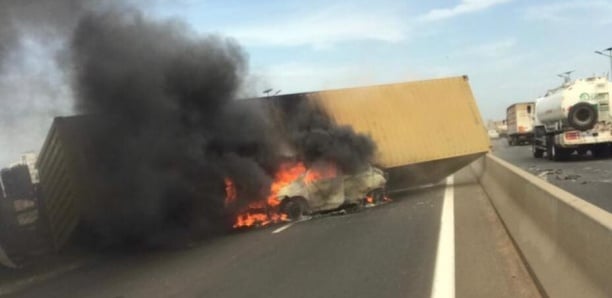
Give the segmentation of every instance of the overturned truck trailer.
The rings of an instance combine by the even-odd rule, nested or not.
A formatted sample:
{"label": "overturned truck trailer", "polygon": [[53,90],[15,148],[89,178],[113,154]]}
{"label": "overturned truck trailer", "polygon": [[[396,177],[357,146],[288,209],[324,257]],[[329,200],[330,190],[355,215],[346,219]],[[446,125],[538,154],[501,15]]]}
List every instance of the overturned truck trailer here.
{"label": "overturned truck trailer", "polygon": [[[304,93],[242,101],[246,104],[262,104],[279,116],[274,118],[280,128],[284,119],[291,116],[298,103],[305,101],[317,106],[339,124],[352,126],[355,131],[370,135],[377,144],[376,164],[390,173],[388,188],[394,190],[437,182],[489,151],[489,143],[481,118],[470,89],[468,80],[466,76],[424,81]],[[68,241],[86,214],[103,205],[104,194],[92,179],[96,166],[91,163],[88,155],[95,151],[87,149],[95,145],[88,138],[88,130],[99,129],[101,124],[92,117],[77,116],[73,117],[57,117],[53,123],[39,156],[38,165],[42,195],[42,206],[48,225],[52,247],[60,250]]]}
{"label": "overturned truck trailer", "polygon": [[284,115],[291,115],[292,107],[300,100],[307,100],[320,107],[340,125],[351,125],[356,132],[368,134],[377,144],[376,164],[386,170],[389,174],[388,189],[394,190],[435,183],[468,164],[489,150],[490,144],[477,106],[473,97],[467,76],[412,82],[314,92],[281,96],[271,99]]}

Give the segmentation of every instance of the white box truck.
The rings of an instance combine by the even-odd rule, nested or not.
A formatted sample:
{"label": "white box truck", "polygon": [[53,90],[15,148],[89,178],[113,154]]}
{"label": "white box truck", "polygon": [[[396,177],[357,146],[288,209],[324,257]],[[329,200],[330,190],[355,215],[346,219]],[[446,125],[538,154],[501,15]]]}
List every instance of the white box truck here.
{"label": "white box truck", "polygon": [[507,137],[509,146],[512,146],[531,143],[533,138],[533,120],[534,102],[524,102],[522,103],[516,103],[508,107],[506,113]]}

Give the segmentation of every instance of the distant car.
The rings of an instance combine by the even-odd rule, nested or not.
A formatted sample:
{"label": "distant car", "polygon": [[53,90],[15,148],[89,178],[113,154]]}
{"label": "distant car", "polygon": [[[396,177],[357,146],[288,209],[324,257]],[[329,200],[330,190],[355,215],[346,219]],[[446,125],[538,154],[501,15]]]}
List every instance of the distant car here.
{"label": "distant car", "polygon": [[369,166],[367,169],[354,175],[338,175],[333,177],[318,179],[315,181],[309,181],[310,170],[303,174],[296,180],[279,191],[278,198],[280,202],[280,211],[287,214],[288,218],[294,220],[299,218],[303,215],[335,210],[351,206],[360,206],[367,203],[377,203],[385,200],[385,187],[387,179],[385,174],[382,170],[375,167]]}
{"label": "distant car", "polygon": [[492,129],[488,130],[488,136],[492,139],[498,139],[500,136],[496,130]]}

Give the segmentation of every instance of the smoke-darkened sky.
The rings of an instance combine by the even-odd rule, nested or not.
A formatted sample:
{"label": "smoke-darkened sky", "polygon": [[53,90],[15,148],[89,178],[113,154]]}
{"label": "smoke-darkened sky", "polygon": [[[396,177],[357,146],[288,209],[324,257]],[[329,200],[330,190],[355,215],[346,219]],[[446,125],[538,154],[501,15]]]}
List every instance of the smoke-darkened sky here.
{"label": "smoke-darkened sky", "polygon": [[0,165],[5,166],[18,160],[21,153],[27,151],[38,151],[54,116],[71,114],[73,105],[72,94],[66,76],[59,68],[57,61],[66,42],[82,11],[94,1],[64,0],[58,1],[0,0]]}

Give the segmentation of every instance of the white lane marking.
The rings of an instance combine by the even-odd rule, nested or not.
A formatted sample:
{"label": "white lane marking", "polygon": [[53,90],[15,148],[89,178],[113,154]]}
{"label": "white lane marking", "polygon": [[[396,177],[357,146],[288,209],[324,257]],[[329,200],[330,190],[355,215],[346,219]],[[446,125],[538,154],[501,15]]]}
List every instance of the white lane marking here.
{"label": "white lane marking", "polygon": [[279,233],[289,228],[294,224],[297,222],[292,222],[290,223],[289,223],[279,228],[278,228],[272,232],[274,234]]}
{"label": "white lane marking", "polygon": [[293,225],[300,222],[308,221],[312,219],[312,216],[306,215],[302,215],[299,219],[289,223],[277,229],[272,232],[274,234],[279,233],[289,228]]}
{"label": "white lane marking", "polygon": [[454,180],[452,175],[446,179],[446,186],[444,194],[443,204],[436,260],[431,297],[439,298],[437,297],[451,298],[455,297],[455,250],[454,227],[454,189],[453,184]]}

